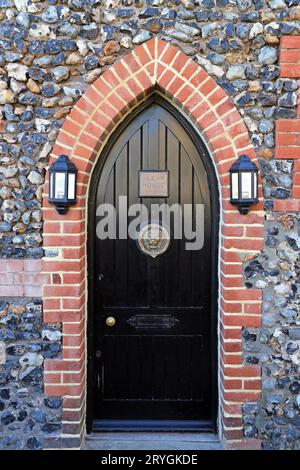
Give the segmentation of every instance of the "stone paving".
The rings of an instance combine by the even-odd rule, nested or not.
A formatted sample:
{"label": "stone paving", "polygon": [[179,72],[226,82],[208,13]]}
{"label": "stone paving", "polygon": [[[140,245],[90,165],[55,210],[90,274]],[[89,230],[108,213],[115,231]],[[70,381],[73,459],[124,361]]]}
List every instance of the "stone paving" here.
{"label": "stone paving", "polygon": [[135,433],[133,432],[129,433],[95,433],[87,436],[84,448],[84,450],[222,450],[222,447],[217,436],[212,434],[204,433]]}

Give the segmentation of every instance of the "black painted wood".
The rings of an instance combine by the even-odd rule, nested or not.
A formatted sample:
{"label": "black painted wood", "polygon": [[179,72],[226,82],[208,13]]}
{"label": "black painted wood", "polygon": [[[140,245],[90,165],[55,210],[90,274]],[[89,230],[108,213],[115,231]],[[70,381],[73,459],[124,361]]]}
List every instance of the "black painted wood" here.
{"label": "black painted wood", "polygon": [[[212,297],[214,286],[214,255],[215,246],[212,236],[216,231],[216,220],[213,215],[212,192],[205,162],[205,154],[199,150],[184,127],[170,112],[158,103],[154,102],[144,110],[123,130],[110,148],[98,179],[95,184],[95,207],[104,202],[116,205],[119,195],[128,195],[128,204],[142,202],[150,209],[150,203],[193,204],[192,220],[195,224],[195,204],[205,204],[205,236],[204,247],[197,251],[185,251],[186,240],[171,240],[169,251],[154,259],[141,252],[135,240],[99,240],[95,237],[93,243],[93,299],[93,352],[89,354],[93,365],[92,373],[93,417],[97,429],[104,423],[127,423],[147,422],[156,423],[159,429],[162,422],[191,423],[199,423],[199,427],[206,430],[214,426],[215,418],[214,360],[215,338]],[[138,170],[157,170],[169,170],[169,198],[138,198]],[[117,323],[113,328],[105,325],[106,316],[115,316]],[[94,216],[94,230],[99,219]],[[171,222],[171,233],[175,229]],[[122,424],[118,428],[131,426]]]}

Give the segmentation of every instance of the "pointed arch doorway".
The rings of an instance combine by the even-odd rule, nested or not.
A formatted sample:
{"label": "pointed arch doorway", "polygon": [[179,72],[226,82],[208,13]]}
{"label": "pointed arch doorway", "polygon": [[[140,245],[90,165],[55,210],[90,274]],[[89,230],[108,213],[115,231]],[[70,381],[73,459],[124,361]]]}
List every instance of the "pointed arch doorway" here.
{"label": "pointed arch doorway", "polygon": [[[90,308],[89,323],[89,385],[88,402],[89,430],[116,429],[166,429],[191,429],[215,431],[217,410],[217,258],[219,213],[217,183],[211,159],[201,139],[180,113],[155,92],[114,134],[103,151],[93,174],[90,188],[89,235]],[[124,219],[124,209],[139,203],[144,204],[150,217],[152,204],[178,205],[183,216],[180,222],[203,234],[203,247],[198,241],[199,249],[186,250],[187,239],[184,226],[182,240],[176,234],[178,218],[171,216],[168,227],[169,245],[162,254],[154,257],[144,252],[137,240],[121,238],[100,240],[95,234],[101,218],[96,209],[102,204],[110,204],[116,208],[116,220]],[[140,220],[137,226],[138,232],[151,220]],[[164,188],[157,186],[156,178],[164,178]],[[199,205],[204,208],[204,220],[200,219]],[[146,177],[146,188],[142,187],[142,177]],[[126,208],[120,201],[120,195],[126,202]],[[129,215],[127,225],[133,220]],[[149,177],[155,181],[149,184]],[[188,213],[187,205],[192,208]]]}
{"label": "pointed arch doorway", "polygon": [[[43,287],[43,300],[44,322],[62,322],[63,338],[63,351],[61,359],[45,359],[45,395],[63,397],[64,424],[59,444],[67,447],[81,445],[87,425],[90,430],[91,387],[86,398],[87,382],[86,365],[91,363],[91,348],[87,349],[87,335],[91,335],[92,329],[85,329],[91,317],[88,304],[93,298],[87,288],[88,281],[92,275],[86,254],[87,232],[93,220],[87,215],[92,200],[89,196],[89,189],[92,177],[101,166],[112,135],[116,137],[123,123],[128,124],[135,115],[135,109],[142,110],[141,106],[153,92],[158,92],[168,100],[180,111],[175,118],[183,125],[181,119],[184,115],[192,128],[196,130],[196,138],[191,138],[198,149],[200,134],[209,149],[209,155],[217,176],[220,200],[219,283],[218,325],[219,351],[218,355],[219,373],[219,407],[218,426],[219,434],[228,445],[237,446],[243,439],[242,403],[259,399],[261,371],[259,365],[248,365],[243,362],[242,349],[242,329],[246,327],[256,328],[261,326],[262,292],[258,289],[248,289],[244,284],[242,270],[243,260],[260,252],[263,246],[264,221],[262,200],[246,215],[241,216],[230,203],[229,177],[228,170],[239,154],[246,153],[256,162],[256,155],[244,122],[229,96],[201,67],[175,47],[156,37],[135,48],[105,71],[85,92],[74,106],[64,122],[51,155],[50,164],[61,154],[67,154],[78,168],[77,193],[77,204],[62,217],[48,201],[49,181],[47,177],[43,195],[44,243],[45,253],[52,253],[54,247],[56,256],[45,256],[42,263],[43,272],[49,281]],[[262,195],[261,180],[259,180],[259,195]],[[88,403],[88,421],[86,421],[86,403]]]}

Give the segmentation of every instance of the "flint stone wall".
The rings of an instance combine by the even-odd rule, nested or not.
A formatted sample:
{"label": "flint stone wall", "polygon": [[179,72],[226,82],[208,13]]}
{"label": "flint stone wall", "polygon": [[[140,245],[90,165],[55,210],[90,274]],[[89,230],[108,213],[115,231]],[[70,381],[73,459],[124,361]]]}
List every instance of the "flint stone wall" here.
{"label": "flint stone wall", "polygon": [[[42,242],[43,225],[41,208],[43,183],[50,152],[65,117],[87,87],[113,63],[136,46],[156,35],[174,44],[203,67],[231,97],[244,119],[259,157],[264,186],[264,205],[267,216],[265,249],[261,256],[246,263],[245,278],[248,287],[264,288],[263,326],[261,330],[244,330],[244,363],[261,363],[263,372],[262,397],[260,403],[244,404],[244,436],[263,438],[263,448],[298,448],[300,431],[299,308],[299,253],[298,218],[292,215],[289,223],[273,212],[274,200],[290,198],[293,185],[293,164],[291,160],[274,160],[276,119],[296,117],[297,94],[298,84],[296,80],[279,78],[279,46],[281,35],[300,35],[300,0],[187,0],[181,1],[143,0],[105,1],[81,0],[58,1],[0,0],[0,255],[2,264],[8,258],[41,258],[44,254]],[[44,428],[53,423],[58,426],[53,432],[59,432],[59,406],[51,408],[43,395],[43,380],[42,363],[26,375],[29,368],[19,361],[26,354],[36,355],[41,361],[59,341],[44,340],[40,301],[1,299],[0,340],[6,344],[7,361],[0,366],[0,436],[0,447],[43,447]],[[31,414],[37,407],[42,415],[38,419]],[[32,303],[40,311],[33,313],[27,310]],[[13,312],[15,308],[25,309],[20,313]]]}
{"label": "flint stone wall", "polygon": [[40,449],[44,447],[47,440],[56,438],[60,435],[62,414],[62,399],[58,397],[44,397],[44,371],[43,367],[44,359],[60,357],[61,341],[60,324],[44,324],[42,318],[42,305],[40,299],[0,299],[0,343],[5,346],[5,355],[0,362],[0,449]]}

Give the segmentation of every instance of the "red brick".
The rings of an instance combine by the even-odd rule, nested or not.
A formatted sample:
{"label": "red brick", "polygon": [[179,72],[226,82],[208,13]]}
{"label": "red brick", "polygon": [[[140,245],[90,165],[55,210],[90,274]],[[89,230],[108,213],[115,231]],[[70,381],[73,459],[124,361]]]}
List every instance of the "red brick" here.
{"label": "red brick", "polygon": [[243,388],[247,390],[259,390],[260,392],[261,386],[261,379],[256,379],[254,380],[244,380],[243,384]]}
{"label": "red brick", "polygon": [[53,260],[45,260],[43,263],[43,270],[46,272],[55,272],[59,271],[70,272],[81,272],[81,271],[84,265],[82,260],[73,260],[57,261]]}
{"label": "red brick", "polygon": [[55,310],[60,309],[60,299],[46,298],[44,298],[43,301],[44,312],[46,310]]}
{"label": "red brick", "polygon": [[65,335],[63,338],[63,343],[64,347],[68,346],[69,347],[73,347],[77,346],[79,347],[82,343],[82,342],[84,338],[82,333],[81,335]]}
{"label": "red brick", "polygon": [[300,50],[294,49],[283,49],[280,54],[280,61],[281,65],[285,64],[286,63],[292,64],[296,64],[300,62]]}
{"label": "red brick", "polygon": [[146,65],[149,61],[153,60],[153,55],[152,57],[146,43],[135,48],[133,52],[136,59],[141,65],[142,66]]}
{"label": "red brick", "polygon": [[224,375],[228,376],[229,377],[260,377],[260,367],[258,366],[251,366],[231,367],[225,366],[224,371]]}
{"label": "red brick", "polygon": [[227,237],[242,236],[243,236],[244,231],[244,227],[243,226],[223,225],[221,231],[222,234]]}
{"label": "red brick", "polygon": [[78,235],[70,235],[72,234],[67,235],[61,234],[63,235],[45,235],[44,238],[44,244],[49,247],[52,246],[63,246],[78,247],[82,245],[84,241],[84,234]]}
{"label": "red brick", "polygon": [[141,70],[136,76],[137,79],[142,86],[142,89],[144,92],[149,89],[153,87],[153,85],[149,77],[144,70]]}
{"label": "red brick", "polygon": [[229,427],[237,428],[242,426],[242,419],[237,417],[231,417],[223,416],[222,419],[223,424],[227,427],[225,428],[231,428]]}
{"label": "red brick", "polygon": [[242,263],[238,264],[228,263],[224,263],[222,260],[221,265],[221,270],[224,275],[229,274],[241,274],[242,272]]}
{"label": "red brick", "polygon": [[194,61],[188,60],[186,63],[185,67],[180,71],[181,77],[188,80],[192,86],[197,87],[208,77],[207,73],[197,65]]}
{"label": "red brick", "polygon": [[225,287],[243,287],[243,278],[242,276],[234,277],[224,276],[222,281],[222,285]]}
{"label": "red brick", "polygon": [[[199,89],[200,89],[200,91],[205,97],[211,93],[216,87],[216,83],[213,79],[209,77],[205,82],[203,82]],[[208,76],[209,75],[206,75],[206,79]]]}
{"label": "red brick", "polygon": [[80,348],[64,348],[63,351],[63,357],[66,359],[78,359],[82,358],[84,351],[84,345],[83,342],[80,346]]}
{"label": "red brick", "polygon": [[242,262],[240,253],[230,251],[222,249],[221,252],[221,259],[225,262],[235,262],[240,263]]}
{"label": "red brick", "polygon": [[300,76],[300,65],[282,64],[280,68],[280,76],[284,78],[299,78]]}
{"label": "red brick", "polygon": [[[14,280],[15,277],[13,273],[7,273],[3,274],[0,274],[0,285],[5,286],[7,285],[10,286],[13,284]],[[19,284],[23,284],[21,283],[19,282]]]}
{"label": "red brick", "polygon": [[62,374],[60,373],[48,373],[46,371],[44,375],[45,379],[45,384],[58,384],[62,383]]}
{"label": "red brick", "polygon": [[276,132],[300,132],[300,119],[280,119],[276,121]]}
{"label": "red brick", "polygon": [[0,272],[9,272],[7,273],[18,272],[23,271],[24,267],[24,261],[22,260],[4,260],[2,259],[0,263]]}
{"label": "red brick", "polygon": [[[41,297],[42,293],[42,289],[41,286],[36,286],[24,285],[24,297]],[[13,294],[16,295],[18,294]]]}
{"label": "red brick", "polygon": [[82,321],[78,323],[64,323],[63,326],[63,333],[66,334],[77,334],[81,333],[84,327],[84,322]]}
{"label": "red brick", "polygon": [[226,302],[222,299],[221,305],[223,312],[228,313],[242,313],[242,304],[238,302]]}
{"label": "red brick", "polygon": [[24,271],[27,272],[40,272],[42,269],[42,262],[41,260],[25,259],[24,262]]}
{"label": "red brick", "polygon": [[242,364],[242,358],[241,354],[236,354],[224,353],[223,349],[222,351],[221,349],[221,357],[225,364],[230,365],[238,366]]}
{"label": "red brick", "polygon": [[242,403],[246,401],[246,400],[253,401],[257,400],[259,398],[260,392],[258,391],[250,391],[246,390],[248,391],[242,391],[238,392],[232,391],[226,392],[226,390],[223,394],[224,400],[234,402],[238,402]]}
{"label": "red brick", "polygon": [[[210,140],[214,139],[214,138],[219,136],[220,134],[224,133],[224,128],[222,124],[218,122],[213,126],[208,128],[204,128],[204,133],[206,137]],[[215,123],[217,120],[215,116],[215,118]]]}
{"label": "red brick", "polygon": [[280,43],[280,47],[282,51],[285,49],[299,49],[300,47],[300,37],[298,36],[283,36],[281,39]]}
{"label": "red brick", "polygon": [[212,125],[216,123],[217,119],[217,117],[214,112],[210,110],[208,113],[202,114],[201,109],[201,105],[193,112],[193,116],[195,116],[195,118],[199,127],[204,131],[207,127]]}
{"label": "red brick", "polygon": [[168,83],[165,88],[168,93],[173,96],[177,93],[177,92],[184,84],[185,83],[181,78],[177,77],[173,80],[173,81]]}
{"label": "red brick", "polygon": [[[223,349],[225,353],[241,353],[241,341],[235,341],[233,342],[227,342],[223,343]],[[234,388],[238,388],[240,387],[236,387]]]}
{"label": "red brick", "polygon": [[75,409],[82,408],[84,403],[84,395],[80,396],[82,397],[64,397],[63,400],[63,408],[64,410],[69,409]]}
{"label": "red brick", "polygon": [[299,212],[300,210],[300,200],[289,199],[287,200],[274,200],[274,211],[281,212]]}
{"label": "red brick", "polygon": [[235,248],[235,249],[248,250],[255,250],[259,251],[262,249],[263,243],[262,239],[247,239],[241,238],[237,239],[233,238],[228,238],[223,240],[223,246],[228,249]]}
{"label": "red brick", "polygon": [[243,225],[243,224],[247,225],[256,224],[263,224],[263,217],[250,211],[247,215],[241,215],[238,211],[233,209],[231,213],[228,213],[224,214],[224,218],[223,220],[225,224],[239,224]]}
{"label": "red brick", "polygon": [[255,328],[261,326],[261,319],[262,318],[251,315],[229,315],[224,317],[223,321],[224,325],[233,326],[251,327]]}
{"label": "red brick", "polygon": [[61,359],[46,359],[44,364],[45,370],[46,371],[80,371],[82,366],[81,362],[79,361],[65,361]]}
{"label": "red brick", "polygon": [[167,66],[169,66],[173,60],[174,58],[178,53],[179,52],[177,48],[174,47],[169,44],[166,45],[168,46],[163,48],[163,45],[161,46],[163,49],[163,50],[158,58],[158,60]]}
{"label": "red brick", "polygon": [[227,440],[243,439],[243,430],[242,428],[240,429],[224,430],[224,435]]}
{"label": "red brick", "polygon": [[74,297],[79,296],[82,291],[82,286],[65,286],[61,285],[61,286],[57,285],[53,286],[44,286],[44,295],[48,297]]}
{"label": "red brick", "polygon": [[260,314],[261,312],[261,303],[247,303],[245,304],[244,305],[244,313],[247,314]]}
{"label": "red brick", "polygon": [[66,421],[70,422],[75,421],[80,421],[82,414],[82,410],[64,410],[63,413],[63,420]]}
{"label": "red brick", "polygon": [[48,396],[55,396],[74,395],[78,395],[82,392],[83,386],[84,385],[47,385],[46,383],[45,388],[45,395]]}
{"label": "red brick", "polygon": [[[224,99],[227,98],[226,102],[227,102],[230,107],[230,102],[228,96],[225,91],[221,88],[215,85],[215,90],[208,98],[208,100],[212,107],[213,107],[219,103]],[[232,109],[232,104],[231,107]]]}
{"label": "red brick", "polygon": [[261,227],[257,227],[251,226],[253,227],[249,226],[251,227],[246,227],[246,237],[260,238],[262,239],[264,235],[264,229],[261,225]]}
{"label": "red brick", "polygon": [[182,88],[180,92],[177,94],[175,89],[175,94],[176,100],[177,100],[181,103],[183,103],[192,95],[194,90],[188,85],[186,85],[186,86]]}
{"label": "red brick", "polygon": [[167,69],[164,74],[160,77],[158,78],[157,83],[161,88],[165,89],[170,82],[172,81],[175,76],[175,74],[173,70],[169,69]]}
{"label": "red brick", "polygon": [[63,381],[61,381],[65,384],[73,383],[74,384],[80,384],[83,376],[83,371],[81,371],[77,373],[64,373],[63,376]]}
{"label": "red brick", "polygon": [[281,147],[276,147],[275,156],[275,158],[282,159],[298,159],[299,157],[299,147],[297,146],[279,146]]}
{"label": "red brick", "polygon": [[84,303],[84,298],[79,297],[77,298],[67,299],[63,299],[63,308],[66,309],[80,309]]}
{"label": "red brick", "polygon": [[224,390],[238,390],[242,388],[242,380],[224,380],[223,383]]}
{"label": "red brick", "polygon": [[298,199],[300,200],[300,187],[294,186],[293,189],[292,193],[293,197],[293,198]]}
{"label": "red brick", "polygon": [[262,441],[259,439],[242,439],[244,440],[232,441],[233,442],[228,441],[225,447],[229,450],[260,450],[261,448]]}
{"label": "red brick", "polygon": [[157,45],[158,53],[159,55],[159,51],[166,45],[163,41],[156,42],[156,38],[152,38],[152,39],[143,44],[143,45],[148,51],[150,57],[153,58],[155,57],[155,48]]}
{"label": "red brick", "polygon": [[79,321],[82,319],[82,315],[80,311],[63,311],[59,310],[58,312],[50,311],[44,312],[44,320],[46,323],[63,322]]}

